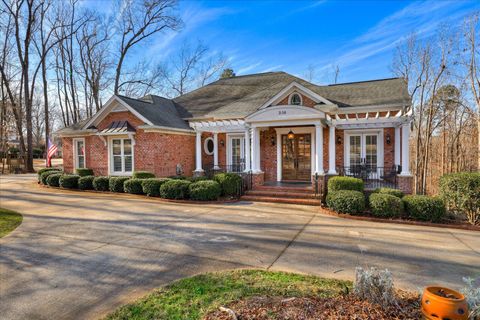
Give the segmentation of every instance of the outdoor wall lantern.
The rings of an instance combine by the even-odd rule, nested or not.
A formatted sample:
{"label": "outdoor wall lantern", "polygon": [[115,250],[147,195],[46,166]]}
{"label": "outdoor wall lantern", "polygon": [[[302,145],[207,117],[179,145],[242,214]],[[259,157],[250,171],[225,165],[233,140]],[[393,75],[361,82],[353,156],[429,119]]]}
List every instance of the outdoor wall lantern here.
{"label": "outdoor wall lantern", "polygon": [[386,141],[387,145],[390,145],[391,143],[391,138],[390,134],[387,133],[386,136]]}
{"label": "outdoor wall lantern", "polygon": [[287,137],[289,140],[293,140],[295,136],[294,135],[293,131],[290,130],[287,135]]}
{"label": "outdoor wall lantern", "polygon": [[339,146],[340,145],[342,144],[342,140],[341,136],[337,136],[336,138],[336,142]]}
{"label": "outdoor wall lantern", "polygon": [[220,140],[220,144],[223,148],[225,145],[225,144],[224,140]]}
{"label": "outdoor wall lantern", "polygon": [[274,136],[272,136],[270,140],[271,142],[271,146],[275,146],[276,142],[276,140]]}

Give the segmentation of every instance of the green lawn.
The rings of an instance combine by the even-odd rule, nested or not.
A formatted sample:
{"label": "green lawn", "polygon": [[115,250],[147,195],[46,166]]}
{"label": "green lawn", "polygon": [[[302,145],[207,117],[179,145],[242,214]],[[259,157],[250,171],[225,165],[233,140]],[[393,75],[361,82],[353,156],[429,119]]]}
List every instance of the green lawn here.
{"label": "green lawn", "polygon": [[1,208],[0,209],[0,238],[4,237],[6,235],[12,231],[20,225],[23,219],[22,215],[16,212],[9,210]]}
{"label": "green lawn", "polygon": [[123,306],[108,316],[107,319],[127,319],[131,320],[148,319],[199,319],[207,313],[236,300],[248,297],[261,295],[301,297],[305,296],[332,297],[344,292],[346,287],[351,288],[351,282],[331,279],[327,279],[311,276],[279,272],[273,272],[258,270],[239,270],[217,273],[212,273],[200,275],[180,280],[166,287],[157,290],[143,298],[131,304]]}

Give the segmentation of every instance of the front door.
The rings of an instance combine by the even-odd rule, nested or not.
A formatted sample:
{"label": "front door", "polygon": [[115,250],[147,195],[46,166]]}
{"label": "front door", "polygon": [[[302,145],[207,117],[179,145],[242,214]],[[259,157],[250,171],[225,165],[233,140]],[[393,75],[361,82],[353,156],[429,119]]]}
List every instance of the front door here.
{"label": "front door", "polygon": [[293,139],[289,139],[287,135],[282,135],[282,179],[287,180],[310,181],[311,177],[311,134],[295,134]]}

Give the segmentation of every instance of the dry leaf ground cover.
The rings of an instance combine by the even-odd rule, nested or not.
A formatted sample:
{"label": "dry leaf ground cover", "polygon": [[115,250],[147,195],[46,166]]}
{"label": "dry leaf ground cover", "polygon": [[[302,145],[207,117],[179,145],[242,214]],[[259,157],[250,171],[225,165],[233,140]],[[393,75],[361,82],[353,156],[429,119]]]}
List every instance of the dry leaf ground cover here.
{"label": "dry leaf ground cover", "polygon": [[232,319],[231,315],[218,309],[223,306],[233,309],[239,320],[248,319],[395,319],[392,314],[396,316],[400,309],[406,309],[405,314],[396,318],[401,319],[419,319],[418,315],[413,310],[418,310],[418,305],[414,305],[417,297],[401,299],[399,309],[383,311],[377,306],[355,300],[351,295],[352,283],[348,281],[321,278],[313,276],[303,275],[281,272],[273,272],[261,270],[237,270],[231,271],[204,274],[180,280],[157,290],[145,297],[133,303],[120,308],[108,316],[107,319],[132,319],[136,320],[145,319]]}

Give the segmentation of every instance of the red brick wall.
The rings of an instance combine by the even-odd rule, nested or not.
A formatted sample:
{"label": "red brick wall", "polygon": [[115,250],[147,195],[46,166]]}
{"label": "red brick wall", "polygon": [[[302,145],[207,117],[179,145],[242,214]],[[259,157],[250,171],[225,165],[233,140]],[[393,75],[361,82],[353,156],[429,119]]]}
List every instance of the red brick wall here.
{"label": "red brick wall", "polygon": [[[227,164],[226,157],[226,153],[227,143],[226,134],[224,133],[219,133],[218,136],[218,158],[219,166],[221,167],[226,165]],[[205,151],[204,146],[205,141],[208,137],[212,137],[213,139],[213,133],[205,132],[203,133],[202,134],[202,165],[204,168],[208,165],[213,165],[214,161],[213,153],[212,155],[208,155]],[[223,147],[221,142],[221,141],[223,141]]]}
{"label": "red brick wall", "polygon": [[[262,171],[264,171],[265,175],[264,177],[265,181],[277,181],[277,147],[276,145],[277,141],[277,137],[276,132],[274,128],[268,128],[270,129],[260,132],[260,159],[261,163],[260,166]],[[273,147],[271,141],[273,137],[275,144]]]}
{"label": "red brick wall", "polygon": [[[383,140],[384,146],[384,166],[387,170],[388,169],[392,168],[394,164],[394,157],[395,135],[395,129],[393,128],[384,128],[384,142]],[[390,135],[390,144],[387,144],[387,135]]]}
{"label": "red brick wall", "polygon": [[[138,171],[143,170],[153,172],[157,177],[167,176],[175,174],[177,164],[181,164],[185,175],[190,176],[195,168],[195,135],[173,134],[154,132],[147,133],[138,128],[135,135],[134,158],[134,170]],[[86,166],[94,170],[95,175],[108,175],[108,148],[99,136],[86,136],[85,139]],[[119,112],[109,114],[108,116],[99,123],[98,128],[101,130],[109,126],[112,121],[116,121],[127,120],[132,126],[136,127],[144,123],[129,112]],[[72,138],[62,138],[63,148],[64,170],[67,172],[74,172]]]}
{"label": "red brick wall", "polygon": [[[299,95],[302,97],[302,105],[305,106],[310,107],[314,107],[317,103],[308,97],[302,94]],[[275,105],[288,105],[289,103],[289,101],[290,95],[288,95],[285,97]]]}

